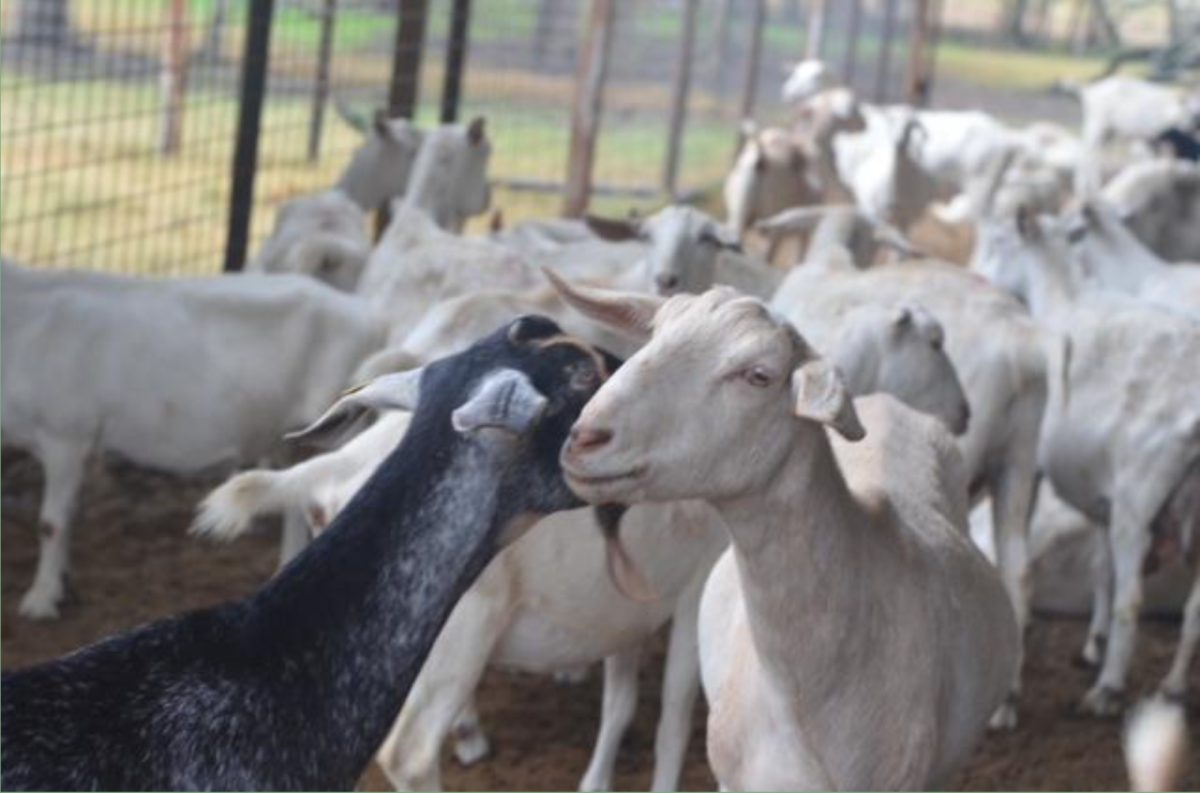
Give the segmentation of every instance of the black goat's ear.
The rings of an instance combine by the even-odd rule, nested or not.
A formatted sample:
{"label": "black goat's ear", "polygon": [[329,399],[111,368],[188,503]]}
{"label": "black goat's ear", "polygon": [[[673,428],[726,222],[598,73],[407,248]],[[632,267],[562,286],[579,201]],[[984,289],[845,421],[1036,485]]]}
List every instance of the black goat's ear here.
{"label": "black goat's ear", "polygon": [[371,410],[414,410],[418,400],[422,369],[413,369],[408,371],[384,375],[344,393],[340,399],[312,424],[302,430],[285,435],[285,439],[327,447],[334,446],[348,435],[351,429],[359,425],[364,416]]}
{"label": "black goat's ear", "polygon": [[465,434],[488,428],[501,429],[520,435],[527,433],[540,419],[548,402],[547,398],[537,390],[525,374],[513,369],[501,369],[486,376],[468,401],[454,410],[451,416],[452,425],[457,432]]}
{"label": "black goat's ear", "polygon": [[530,314],[519,317],[511,322],[508,328],[508,337],[511,342],[518,345],[526,344],[536,340],[562,335],[562,330],[554,321],[544,316]]}

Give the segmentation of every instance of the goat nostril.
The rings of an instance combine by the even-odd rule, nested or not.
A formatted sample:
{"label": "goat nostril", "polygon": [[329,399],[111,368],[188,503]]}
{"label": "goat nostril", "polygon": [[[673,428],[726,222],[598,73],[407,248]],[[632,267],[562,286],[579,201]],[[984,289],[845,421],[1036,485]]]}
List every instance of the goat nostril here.
{"label": "goat nostril", "polygon": [[658,286],[664,290],[670,290],[676,288],[678,284],[678,277],[674,275],[661,275],[657,277]]}
{"label": "goat nostril", "polygon": [[576,427],[571,430],[570,437],[571,443],[575,450],[581,452],[593,450],[603,446],[609,442],[614,435],[610,430],[601,428],[584,428]]}

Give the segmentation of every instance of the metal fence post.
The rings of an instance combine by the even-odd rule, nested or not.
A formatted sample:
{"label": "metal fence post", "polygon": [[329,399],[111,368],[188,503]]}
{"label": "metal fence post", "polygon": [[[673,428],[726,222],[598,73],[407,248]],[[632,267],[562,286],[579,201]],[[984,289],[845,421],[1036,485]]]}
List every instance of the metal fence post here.
{"label": "metal fence post", "polygon": [[593,0],[584,44],[580,52],[575,80],[575,91],[563,208],[563,215],[577,218],[585,211],[590,197],[596,140],[602,112],[603,91],[607,74],[615,11],[615,0]]}
{"label": "metal fence post", "polygon": [[926,103],[928,84],[926,48],[929,36],[929,0],[914,0],[909,33],[909,49],[905,80],[906,101],[913,106],[922,106]]}
{"label": "metal fence post", "polygon": [[321,12],[321,28],[313,93],[308,140],[307,155],[309,162],[315,162],[319,157],[324,114],[330,89],[330,61],[332,53],[334,28],[336,16],[336,0],[323,0]]}
{"label": "metal fence post", "polygon": [[224,271],[242,270],[248,248],[262,109],[269,66],[270,37],[274,0],[252,0],[249,9],[250,19],[244,46],[239,101],[239,114],[231,178],[232,183]]}
{"label": "metal fence post", "polygon": [[751,119],[756,99],[759,73],[763,31],[766,12],[766,0],[755,0],[752,20],[750,28],[750,45],[746,58],[743,76],[743,87],[739,111],[739,120],[737,142],[734,152],[735,158],[741,148],[744,136],[741,121]]}
{"label": "metal fence post", "polygon": [[[428,0],[397,0],[397,11],[399,19],[397,24],[387,106],[388,116],[415,119],[419,94],[422,58],[428,13]],[[378,209],[375,219],[375,238],[381,237],[390,220],[390,207],[386,203]]]}
{"label": "metal fence post", "polygon": [[691,78],[698,0],[685,0],[683,10],[681,41],[673,90],[666,156],[664,167],[663,188],[673,200],[677,193],[677,182],[680,144],[683,130]]}
{"label": "metal fence post", "polygon": [[884,16],[881,31],[879,35],[881,43],[877,63],[874,99],[877,103],[884,102],[889,93],[887,83],[889,74],[893,39],[895,31],[896,4],[899,0],[884,0]]}
{"label": "metal fence post", "polygon": [[469,41],[468,33],[471,7],[471,0],[453,0],[449,36],[447,41],[444,76],[441,99],[440,118],[441,123],[453,123],[457,121],[461,92],[462,79]]}
{"label": "metal fence post", "polygon": [[388,113],[392,117],[414,118],[418,99],[422,57],[428,12],[428,0],[396,0],[399,17],[393,54],[393,61],[388,96]]}

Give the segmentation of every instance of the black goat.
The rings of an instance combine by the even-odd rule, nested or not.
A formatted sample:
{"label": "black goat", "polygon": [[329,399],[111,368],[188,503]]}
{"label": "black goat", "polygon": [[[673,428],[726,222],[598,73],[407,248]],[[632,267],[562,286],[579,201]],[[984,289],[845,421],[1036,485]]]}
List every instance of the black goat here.
{"label": "black goat", "polygon": [[459,354],[428,365],[420,372],[386,376],[343,398],[315,427],[322,431],[371,407],[409,407],[417,399],[408,434],[322,536],[257,593],[242,601],[150,624],[31,668],[5,674],[0,682],[0,767],[4,789],[191,789],[244,790],[352,789],[384,738],[451,609],[496,552],[542,515],[582,505],[564,484],[558,462],[560,449],[580,409],[617,363],[608,355],[565,336],[550,319],[524,316]]}

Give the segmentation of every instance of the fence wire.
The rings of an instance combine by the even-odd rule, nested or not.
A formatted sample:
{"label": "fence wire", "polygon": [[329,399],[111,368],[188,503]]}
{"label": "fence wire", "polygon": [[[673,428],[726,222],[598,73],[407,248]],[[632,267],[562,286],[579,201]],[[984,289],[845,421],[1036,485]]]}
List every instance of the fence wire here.
{"label": "fence wire", "polygon": [[[1,4],[0,91],[0,251],[16,260],[49,267],[76,266],[150,275],[211,274],[220,271],[229,227],[232,169],[243,53],[253,0],[8,0]],[[733,157],[743,115],[765,125],[790,123],[778,92],[789,65],[813,49],[871,102],[904,101],[914,0],[617,0],[593,179],[592,210],[611,213],[649,209],[674,195],[699,201],[720,215],[719,184]],[[284,200],[331,185],[362,137],[333,111],[335,101],[363,116],[408,94],[416,122],[428,128],[441,118],[454,0],[275,0],[267,86],[259,136],[249,254],[258,249]],[[509,221],[561,212],[578,62],[589,19],[588,0],[473,0],[470,10],[458,119],[484,116],[493,142],[494,201]],[[972,50],[1017,46],[1004,15],[1016,5],[1000,0],[928,0],[943,18],[931,99],[947,107],[987,107],[1010,119],[1053,118],[1072,122],[1075,107],[1036,92],[1032,75],[1019,89],[981,90],[982,85],[1017,81],[1035,62],[1021,54],[996,67]],[[1029,0],[1021,24],[1022,46],[1076,55],[1104,36],[1104,24],[1076,0]],[[1152,4],[1117,4],[1116,30],[1130,46],[1162,38],[1165,22]],[[682,67],[690,79],[675,165],[671,168],[671,109]],[[399,10],[425,6],[424,35],[398,54]],[[681,61],[689,6],[695,10],[691,57]],[[812,24],[817,7],[825,7],[825,23],[814,47]],[[417,60],[417,73],[392,74],[405,55]]]}

